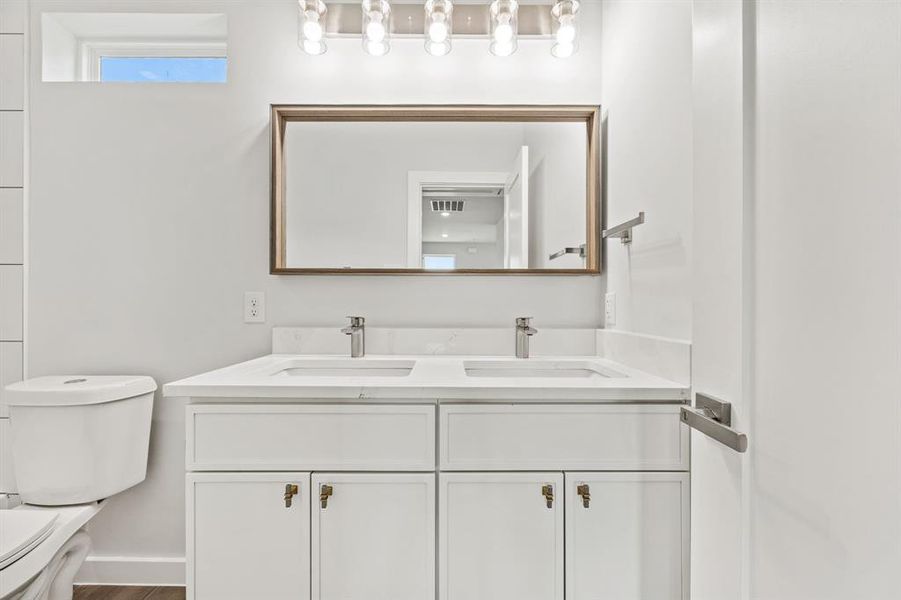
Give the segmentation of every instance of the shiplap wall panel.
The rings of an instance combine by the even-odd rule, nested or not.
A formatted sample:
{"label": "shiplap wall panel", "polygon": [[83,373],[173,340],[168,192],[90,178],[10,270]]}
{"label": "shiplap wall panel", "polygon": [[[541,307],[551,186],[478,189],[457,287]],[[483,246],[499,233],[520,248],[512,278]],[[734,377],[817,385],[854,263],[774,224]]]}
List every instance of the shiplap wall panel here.
{"label": "shiplap wall panel", "polygon": [[11,110],[20,111],[24,109],[24,67],[25,63],[24,56],[24,36],[19,34],[0,34],[0,110]]}
{"label": "shiplap wall panel", "polygon": [[25,34],[25,18],[27,7],[27,0],[0,0],[0,33]]}
{"label": "shiplap wall panel", "polygon": [[8,385],[22,380],[23,376],[23,346],[22,342],[0,342],[0,418],[8,417],[8,410],[5,403],[4,393],[3,388]]}
{"label": "shiplap wall panel", "polygon": [[19,265],[0,265],[0,341],[22,341],[23,337],[23,267]]}
{"label": "shiplap wall panel", "polygon": [[19,188],[0,188],[0,264],[22,264],[24,247],[23,240],[24,223],[23,216],[23,190]]}
{"label": "shiplap wall panel", "polygon": [[17,489],[13,472],[11,458],[9,418],[0,418],[0,492],[14,493]]}
{"label": "shiplap wall panel", "polygon": [[23,321],[24,203],[24,133],[25,83],[25,21],[27,6],[27,0],[0,0],[0,339],[13,341],[0,341],[0,492],[16,493],[16,486],[12,471],[9,443],[9,424],[8,411],[4,403],[2,387],[23,379]]}
{"label": "shiplap wall panel", "polygon": [[23,187],[24,183],[24,113],[20,111],[0,111],[0,187]]}

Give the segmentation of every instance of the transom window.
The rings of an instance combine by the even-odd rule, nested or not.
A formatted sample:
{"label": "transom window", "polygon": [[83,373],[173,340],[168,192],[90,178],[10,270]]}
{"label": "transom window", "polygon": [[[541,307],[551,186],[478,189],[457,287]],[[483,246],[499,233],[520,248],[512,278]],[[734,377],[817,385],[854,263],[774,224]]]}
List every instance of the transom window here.
{"label": "transom window", "polygon": [[178,82],[223,83],[227,78],[227,59],[223,57],[142,57],[120,56],[101,56],[99,60],[99,82]]}

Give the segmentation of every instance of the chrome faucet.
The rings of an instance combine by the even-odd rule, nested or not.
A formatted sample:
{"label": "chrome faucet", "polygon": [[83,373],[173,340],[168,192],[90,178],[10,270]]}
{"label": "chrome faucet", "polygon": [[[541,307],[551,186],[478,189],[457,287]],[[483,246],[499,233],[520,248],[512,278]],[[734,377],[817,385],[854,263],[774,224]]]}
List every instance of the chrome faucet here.
{"label": "chrome faucet", "polygon": [[365,318],[357,316],[349,316],[346,318],[350,319],[350,325],[340,330],[343,334],[351,336],[351,356],[356,358],[365,356]]}
{"label": "chrome faucet", "polygon": [[529,337],[537,334],[537,329],[530,326],[531,317],[518,317],[516,320],[516,358],[529,358]]}

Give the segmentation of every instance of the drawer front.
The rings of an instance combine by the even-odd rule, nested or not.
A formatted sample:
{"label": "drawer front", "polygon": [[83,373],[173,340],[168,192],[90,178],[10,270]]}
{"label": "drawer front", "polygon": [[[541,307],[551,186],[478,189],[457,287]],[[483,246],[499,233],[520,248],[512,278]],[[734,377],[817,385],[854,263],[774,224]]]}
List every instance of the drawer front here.
{"label": "drawer front", "polygon": [[679,421],[679,405],[632,406],[614,405],[567,405],[563,406],[535,405],[446,405],[440,407],[440,469],[445,470],[642,470],[680,471],[689,469],[689,430]]}
{"label": "drawer front", "polygon": [[250,471],[280,470],[311,470],[430,471],[435,469],[435,407],[419,405],[334,405],[188,405],[187,410],[186,467],[192,471],[231,470]]}

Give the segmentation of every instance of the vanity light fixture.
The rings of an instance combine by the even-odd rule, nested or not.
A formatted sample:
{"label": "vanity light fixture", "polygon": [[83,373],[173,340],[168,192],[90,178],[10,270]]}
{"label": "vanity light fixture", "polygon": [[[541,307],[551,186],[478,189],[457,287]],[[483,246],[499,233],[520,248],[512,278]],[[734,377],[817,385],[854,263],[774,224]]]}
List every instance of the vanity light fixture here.
{"label": "vanity light fixture", "polygon": [[364,52],[372,56],[382,56],[390,52],[392,38],[418,38],[422,35],[426,52],[433,56],[445,56],[452,51],[454,29],[468,39],[488,39],[490,53],[501,58],[517,53],[519,40],[548,40],[553,57],[567,58],[579,51],[579,13],[582,0],[468,0],[455,7],[454,0],[409,0],[393,3],[389,0],[299,0],[299,47],[308,54],[315,55],[326,52],[326,37],[361,37]]}
{"label": "vanity light fixture", "polygon": [[518,0],[494,0],[490,6],[490,31],[491,41],[489,47],[490,52],[497,56],[510,56],[517,50],[518,17]]}
{"label": "vanity light fixture", "polygon": [[388,53],[390,49],[389,31],[391,8],[388,0],[362,0],[362,38],[364,51],[373,56],[382,56]]}
{"label": "vanity light fixture", "polygon": [[453,18],[453,4],[451,0],[427,0],[424,7],[425,13],[424,27],[425,39],[425,48],[428,53],[434,56],[444,56],[451,51],[452,22]]}
{"label": "vanity light fixture", "polygon": [[323,0],[299,0],[299,12],[298,19],[299,23],[298,44],[305,53],[312,55],[319,55],[326,52],[327,48],[325,41],[325,19],[327,8]]}
{"label": "vanity light fixture", "polygon": [[567,58],[573,55],[578,49],[578,23],[577,16],[580,4],[578,0],[557,0],[551,11],[554,30],[554,42],[551,49],[552,55],[558,58]]}

